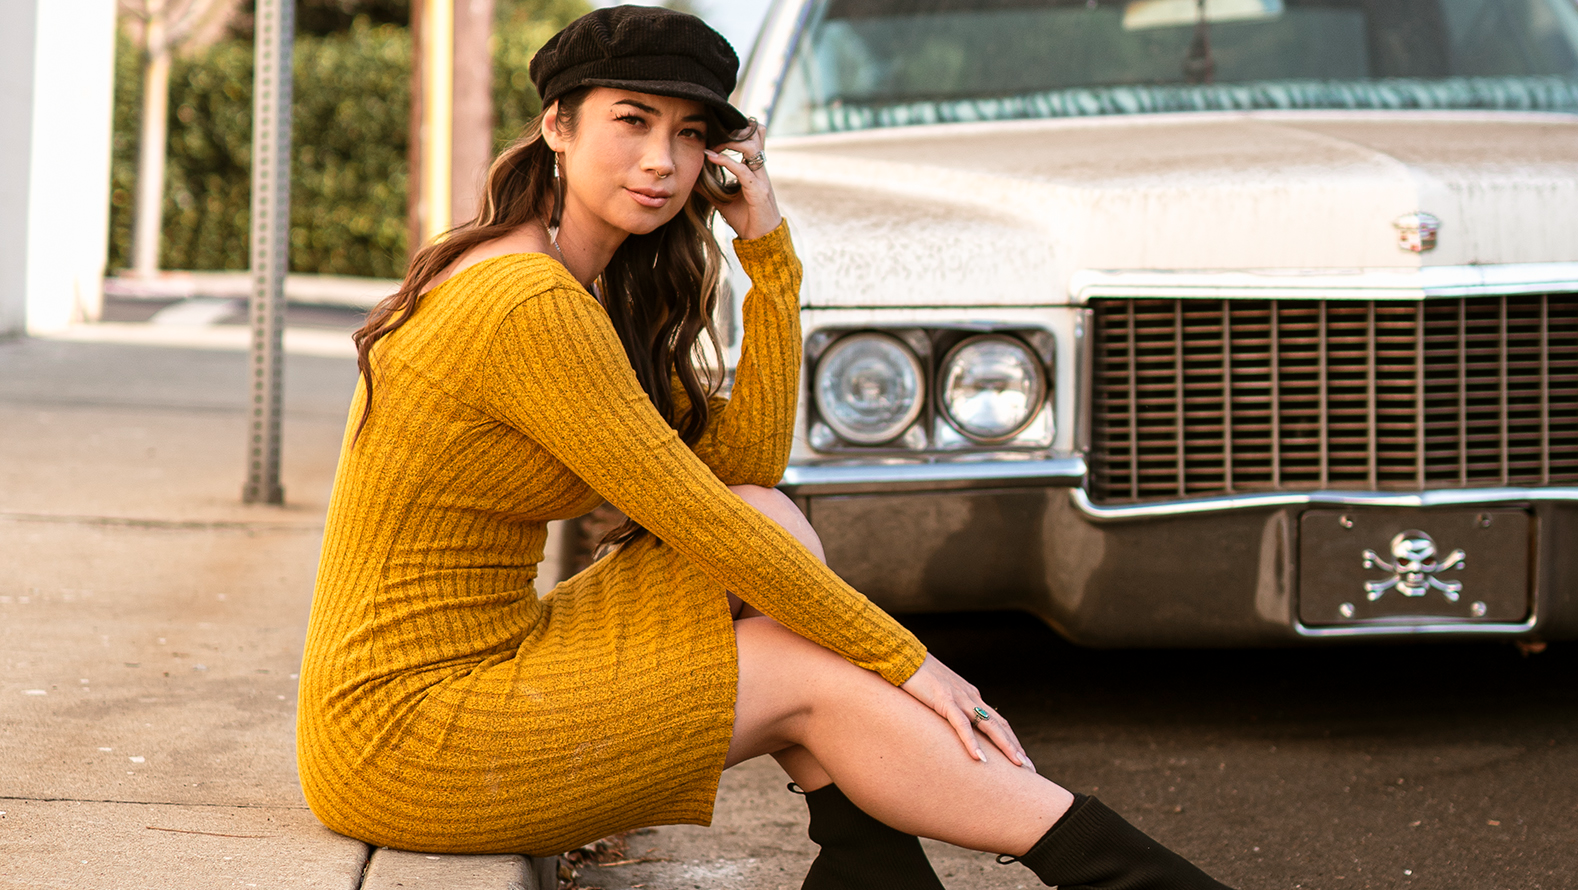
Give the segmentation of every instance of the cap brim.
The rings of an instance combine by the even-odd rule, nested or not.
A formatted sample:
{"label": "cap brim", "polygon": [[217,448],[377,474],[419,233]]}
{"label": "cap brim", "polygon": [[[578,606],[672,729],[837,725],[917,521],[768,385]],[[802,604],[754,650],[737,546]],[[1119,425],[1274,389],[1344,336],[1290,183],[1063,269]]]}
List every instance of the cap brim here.
{"label": "cap brim", "polygon": [[684,81],[644,81],[613,79],[587,79],[579,82],[576,86],[602,86],[676,98],[691,99],[705,104],[717,113],[719,122],[725,130],[732,132],[744,129],[748,123],[747,117],[720,95],[700,85]]}

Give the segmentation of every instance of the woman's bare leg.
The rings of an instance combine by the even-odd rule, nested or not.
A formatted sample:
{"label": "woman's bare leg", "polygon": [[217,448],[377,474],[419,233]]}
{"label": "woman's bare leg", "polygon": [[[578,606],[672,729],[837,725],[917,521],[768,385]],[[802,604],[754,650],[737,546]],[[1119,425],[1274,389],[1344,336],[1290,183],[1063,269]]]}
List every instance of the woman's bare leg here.
{"label": "woman's bare leg", "polygon": [[985,763],[971,758],[952,729],[941,717],[900,689],[768,619],[754,618],[736,622],[740,677],[734,729],[727,764],[799,746],[863,810],[898,830],[978,850],[1019,855],[1027,851],[1072,804],[1073,795],[1028,769],[1014,766],[993,746],[983,744]]}
{"label": "woman's bare leg", "polygon": [[[822,562],[826,563],[825,550],[810,523],[789,498],[776,490],[749,485],[731,486],[731,490],[758,510],[791,532]],[[791,746],[780,751],[772,752],[772,756],[798,786],[806,792],[817,790],[831,783],[831,779],[810,754],[803,747]],[[735,619],[766,617],[760,610],[731,593],[728,597],[731,613]]]}
{"label": "woman's bare leg", "polygon": [[[727,765],[772,753],[796,782],[811,790],[833,781],[863,810],[898,830],[988,852],[1022,854],[1071,806],[1073,795],[1030,770],[1013,765],[991,744],[983,744],[985,763],[972,758],[948,722],[904,691],[764,617],[744,617],[749,604],[743,604],[736,626],[740,673],[735,726]],[[742,485],[735,492],[793,534],[823,559],[822,546],[802,514],[779,492]]]}

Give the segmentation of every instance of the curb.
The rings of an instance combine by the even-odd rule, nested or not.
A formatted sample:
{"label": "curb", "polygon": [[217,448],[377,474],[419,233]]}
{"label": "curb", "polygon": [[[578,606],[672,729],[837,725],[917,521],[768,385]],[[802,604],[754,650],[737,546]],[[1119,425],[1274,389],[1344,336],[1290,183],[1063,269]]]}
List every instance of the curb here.
{"label": "curb", "polygon": [[[228,298],[248,298],[253,290],[252,276],[246,272],[178,272],[162,273],[156,278],[109,277],[104,280],[104,296],[122,299],[139,300],[189,299],[195,297]],[[291,303],[369,309],[385,297],[395,292],[401,284],[399,280],[329,275],[290,274],[285,278],[285,298]]]}
{"label": "curb", "polygon": [[558,890],[557,858],[544,858],[515,855],[442,855],[405,852],[381,847],[373,850],[361,886],[361,890],[395,890],[399,888],[433,888],[437,890]]}

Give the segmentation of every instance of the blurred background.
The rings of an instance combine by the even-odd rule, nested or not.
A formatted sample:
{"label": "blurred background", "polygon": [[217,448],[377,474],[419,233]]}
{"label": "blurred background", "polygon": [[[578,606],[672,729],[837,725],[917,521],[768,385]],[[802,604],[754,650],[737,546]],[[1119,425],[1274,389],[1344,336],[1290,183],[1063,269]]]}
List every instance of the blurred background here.
{"label": "blurred background", "polygon": [[[244,270],[248,267],[249,157],[251,151],[253,34],[251,4],[242,0],[121,0],[115,58],[114,134],[108,272],[149,275],[159,270]],[[415,170],[420,158],[420,81],[423,3],[410,0],[298,0],[294,69],[294,154],[292,168],[291,269],[295,272],[386,278],[400,277],[414,240],[425,230]],[[540,107],[526,70],[530,59],[547,37],[598,4],[581,0],[461,0],[455,3],[453,205],[445,221],[459,222],[470,213],[475,183],[490,154],[515,137]],[[665,5],[703,16],[734,44],[743,60],[766,10],[768,0],[669,0]],[[139,152],[165,135],[164,174],[158,216],[139,212]],[[139,221],[159,227],[156,251],[137,252]],[[165,100],[147,93],[164,90]]]}

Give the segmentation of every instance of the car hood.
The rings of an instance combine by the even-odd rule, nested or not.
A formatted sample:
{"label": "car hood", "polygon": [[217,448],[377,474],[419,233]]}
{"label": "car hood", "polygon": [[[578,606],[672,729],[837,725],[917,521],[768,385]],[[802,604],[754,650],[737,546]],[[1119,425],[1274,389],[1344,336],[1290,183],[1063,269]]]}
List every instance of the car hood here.
{"label": "car hood", "polygon": [[[1082,270],[1219,270],[1330,271],[1578,261],[1578,116],[1473,113],[1286,113],[1176,115],[934,126],[773,140],[770,170],[807,270],[802,301],[811,306],[1027,305],[1065,302],[1070,277]],[[1395,219],[1423,211],[1441,220],[1437,248],[1422,254],[1399,249]]]}

